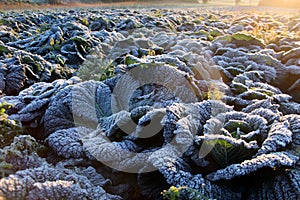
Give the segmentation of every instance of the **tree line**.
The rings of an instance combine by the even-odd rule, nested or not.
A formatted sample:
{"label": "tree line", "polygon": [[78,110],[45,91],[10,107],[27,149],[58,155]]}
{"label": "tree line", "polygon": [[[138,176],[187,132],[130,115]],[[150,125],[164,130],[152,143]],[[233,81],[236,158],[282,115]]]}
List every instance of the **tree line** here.
{"label": "tree line", "polygon": [[[111,3],[118,2],[135,1],[142,1],[140,0],[47,0],[47,3],[52,4],[70,3],[76,2],[76,1],[84,3]],[[186,0],[182,2],[200,3],[199,2],[198,0]],[[202,3],[206,4],[207,3],[212,0],[202,0]],[[242,1],[240,0],[232,0],[237,4],[238,4]],[[146,0],[144,1],[149,1],[150,3],[150,0]]]}

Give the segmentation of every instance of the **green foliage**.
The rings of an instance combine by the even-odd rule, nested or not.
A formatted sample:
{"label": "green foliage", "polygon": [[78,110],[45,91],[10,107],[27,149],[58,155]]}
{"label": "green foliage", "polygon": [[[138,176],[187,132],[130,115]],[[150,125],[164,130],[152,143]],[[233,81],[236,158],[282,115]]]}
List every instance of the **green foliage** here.
{"label": "green foliage", "polygon": [[216,85],[212,84],[209,87],[208,92],[204,94],[205,99],[216,100],[220,100],[222,99],[224,95],[224,91],[221,91]]}
{"label": "green foliage", "polygon": [[10,144],[15,136],[23,133],[22,125],[18,122],[14,120],[9,119],[8,117],[9,117],[7,113],[6,115],[6,110],[12,107],[10,106],[13,106],[5,102],[1,102],[0,105],[0,148],[2,148]]}
{"label": "green foliage", "polygon": [[258,144],[261,144],[262,140],[266,137],[267,129],[267,122],[264,118],[257,115],[248,115],[244,113],[240,112],[229,112],[225,114],[220,114],[214,118],[209,119],[206,123],[204,127],[204,136],[200,136],[199,138],[202,142],[201,144],[203,148],[210,149],[209,155],[210,155],[219,167],[223,168],[233,164],[239,163],[245,160],[250,159],[255,154],[256,154],[259,148]]}
{"label": "green foliage", "polygon": [[240,40],[249,41],[257,39],[253,36],[249,34],[240,33],[236,33],[232,35],[233,38],[237,40]]}
{"label": "green foliage", "polygon": [[98,52],[88,55],[78,71],[78,76],[83,80],[91,80],[102,81],[115,76],[115,72],[114,71],[115,67],[112,62],[112,61],[104,59],[100,56],[102,55]]}
{"label": "green foliage", "polygon": [[242,120],[230,120],[224,124],[224,128],[230,132],[233,137],[239,139],[240,137],[240,135],[242,135],[251,131],[251,127],[249,123]]}
{"label": "green foliage", "polygon": [[9,174],[13,173],[12,169],[13,165],[11,165],[11,164],[4,161],[0,162],[0,177],[4,177],[8,174]]}
{"label": "green foliage", "polygon": [[162,193],[162,194],[165,200],[166,199],[171,200],[175,200],[179,199],[179,189],[173,186],[171,186],[168,190],[164,190]]}
{"label": "green foliage", "polygon": [[41,23],[37,29],[36,32],[39,33],[43,33],[51,28],[51,25],[47,23]]}
{"label": "green foliage", "polygon": [[157,10],[154,14],[154,16],[159,18],[164,16],[163,15],[163,14],[161,10]]}
{"label": "green foliage", "polygon": [[12,53],[7,47],[6,45],[2,44],[0,44],[0,53]]}
{"label": "green foliage", "polygon": [[[208,31],[202,30],[199,31],[195,33],[197,35],[201,35],[206,36],[207,40],[212,41],[216,38],[223,35],[223,33],[216,29],[213,29],[212,27],[212,29]],[[197,22],[196,20],[195,22]]]}
{"label": "green foliage", "polygon": [[226,35],[218,37],[214,40],[227,43],[234,43],[238,45],[239,46],[244,46],[253,45],[264,46],[264,39],[263,41],[260,37],[256,37],[258,36],[249,32],[238,32],[231,35]]}
{"label": "green foliage", "polygon": [[90,25],[89,24],[89,22],[88,18],[84,17],[86,18],[82,18],[81,21],[81,23],[86,26]]}
{"label": "green foliage", "polygon": [[19,135],[14,137],[12,142],[2,149],[0,149],[0,176],[4,177],[10,174],[14,173],[19,170],[25,169],[29,166],[38,166],[43,160],[40,156],[44,156],[48,154],[47,148],[43,145],[37,142],[32,136],[28,135]]}
{"label": "green foliage", "polygon": [[139,59],[131,55],[127,55],[124,60],[124,63],[129,66],[129,65],[134,64],[136,64],[140,62]]}
{"label": "green foliage", "polygon": [[246,149],[243,145],[239,145],[232,143],[228,140],[222,139],[211,139],[209,140],[205,140],[203,144],[205,146],[207,146],[207,148],[211,148],[213,150],[209,153],[216,162],[217,162],[220,167],[225,167],[230,165],[236,163],[242,162],[243,160],[251,158],[251,156],[255,154],[256,150],[255,148],[251,149]]}
{"label": "green foliage", "polygon": [[210,198],[208,198],[201,193],[200,191],[187,187],[184,186],[180,187],[171,186],[168,190],[165,190],[161,193],[164,199],[169,200],[207,200]]}
{"label": "green foliage", "polygon": [[[85,37],[77,36],[75,36],[69,39],[72,41],[73,41],[79,45],[80,45],[86,49],[87,48],[91,45],[90,44],[87,39],[83,38]],[[84,21],[87,23],[88,23],[88,21]]]}

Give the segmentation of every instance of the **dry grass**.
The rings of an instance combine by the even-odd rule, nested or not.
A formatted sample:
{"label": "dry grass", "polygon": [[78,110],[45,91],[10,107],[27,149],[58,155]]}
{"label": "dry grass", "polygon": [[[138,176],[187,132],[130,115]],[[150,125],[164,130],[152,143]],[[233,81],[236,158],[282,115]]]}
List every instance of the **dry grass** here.
{"label": "dry grass", "polygon": [[[113,3],[100,3],[88,4],[76,2],[71,4],[65,4],[55,5],[45,4],[41,5],[35,4],[25,4],[23,3],[10,5],[8,4],[1,4],[0,2],[0,10],[6,11],[9,10],[13,10],[36,9],[40,9],[63,8],[93,8],[97,7],[106,8],[132,8],[155,7],[162,7],[166,6],[171,7],[198,7],[221,6],[231,6],[235,5],[233,0],[222,0],[224,1],[216,0],[212,0],[207,4],[201,4],[202,0],[198,0],[201,2],[199,3],[194,3],[172,0],[144,2],[140,0],[140,1],[119,2]],[[257,5],[257,0],[242,0],[241,5],[240,3],[241,6],[250,5]]]}
{"label": "dry grass", "polygon": [[255,12],[253,13],[261,12],[265,12],[281,14],[285,15],[296,14],[300,15],[300,9],[294,8],[294,9],[263,7],[257,6],[259,1],[260,0],[241,0],[241,3],[237,6],[235,6],[235,0],[210,0],[208,4],[203,4],[201,0],[197,0],[201,3],[189,3],[190,0],[184,0],[184,2],[179,0],[155,0],[151,1],[133,0],[126,2],[104,3],[98,3],[90,4],[80,3],[76,2],[71,4],[64,4],[56,5],[44,4],[40,5],[36,4],[25,4],[23,3],[11,5],[0,3],[0,11],[4,11],[15,10],[19,11],[26,10],[34,10],[53,9],[62,8],[60,9],[83,8],[172,8],[176,9],[189,8],[198,8],[206,10],[212,8],[219,9],[217,8],[223,9],[232,8],[236,11],[247,12]]}
{"label": "dry grass", "polygon": [[103,3],[87,4],[76,2],[74,3],[53,5],[47,4],[40,4],[42,5],[36,4],[28,4],[24,3],[10,4],[1,4],[0,2],[0,10],[8,11],[9,10],[15,10],[34,9],[46,9],[65,8],[80,8],[99,7],[118,7],[116,6],[125,7],[130,7],[135,5],[137,3],[132,2],[128,2],[112,3]]}

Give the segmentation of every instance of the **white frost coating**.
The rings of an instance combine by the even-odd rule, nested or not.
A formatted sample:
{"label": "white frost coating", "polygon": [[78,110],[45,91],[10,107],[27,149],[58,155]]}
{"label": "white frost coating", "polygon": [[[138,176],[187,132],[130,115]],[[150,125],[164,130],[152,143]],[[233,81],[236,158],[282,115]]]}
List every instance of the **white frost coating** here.
{"label": "white frost coating", "polygon": [[[105,192],[101,187],[94,184],[91,180],[92,177],[84,176],[85,172],[84,171],[77,170],[77,174],[74,170],[58,167],[54,167],[49,165],[43,165],[43,166],[36,168],[27,169],[16,173],[0,180],[0,191],[1,195],[9,199],[19,199],[23,198],[28,199],[40,199],[46,197],[50,199],[66,197],[64,198],[69,199],[82,199],[84,198],[93,199],[94,195],[97,195],[103,199],[111,199],[120,200],[121,198],[117,196],[111,195]],[[94,175],[97,175],[96,171]]]}
{"label": "white frost coating", "polygon": [[258,170],[264,167],[272,167],[270,168],[278,167],[282,166],[289,167],[293,166],[297,161],[299,158],[289,153],[285,152],[274,152],[276,153],[264,154],[256,157],[250,160],[246,160],[239,164],[233,164],[229,166],[224,169],[219,170],[208,175],[207,176],[208,180],[215,181],[223,179],[229,180],[235,177],[237,177],[249,174]]}
{"label": "white frost coating", "polygon": [[268,136],[263,143],[261,147],[258,151],[257,155],[259,155],[266,154],[271,152],[275,152],[286,146],[290,143],[292,142],[292,138],[293,134],[291,130],[289,128],[289,123],[287,121],[280,123],[281,122],[275,123],[273,124],[268,134]]}
{"label": "white frost coating", "polygon": [[59,130],[50,135],[47,139],[47,141],[49,145],[57,154],[57,155],[61,156],[65,158],[82,158],[86,155],[85,154],[83,150],[83,146],[81,140],[81,138],[88,134],[88,133],[92,132],[92,129],[84,128],[86,127],[73,127],[75,128],[71,128],[63,130]]}

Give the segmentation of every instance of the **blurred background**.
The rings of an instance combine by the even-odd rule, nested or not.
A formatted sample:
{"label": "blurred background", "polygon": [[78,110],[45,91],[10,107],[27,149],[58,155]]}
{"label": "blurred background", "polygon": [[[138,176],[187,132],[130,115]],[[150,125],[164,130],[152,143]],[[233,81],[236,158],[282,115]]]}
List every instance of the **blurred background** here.
{"label": "blurred background", "polygon": [[57,6],[74,6],[83,7],[92,4],[97,4],[100,6],[107,5],[111,4],[117,6],[117,5],[126,6],[126,5],[130,6],[135,5],[135,6],[139,5],[143,6],[144,5],[177,5],[179,6],[186,5],[198,7],[199,6],[213,6],[226,5],[231,6],[235,5],[244,6],[268,6],[279,7],[296,8],[300,8],[300,0],[0,0],[0,9],[9,6],[11,6],[7,8],[13,8],[13,5],[17,6],[30,5],[35,6],[39,5],[39,6],[43,5],[44,6],[48,5]]}

